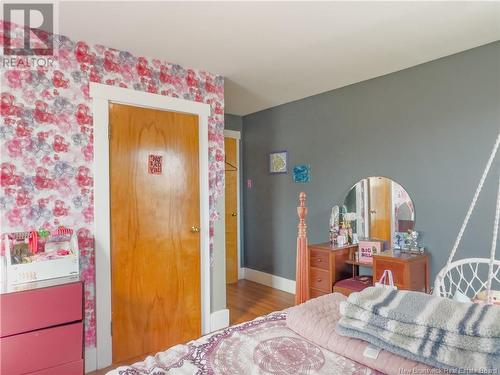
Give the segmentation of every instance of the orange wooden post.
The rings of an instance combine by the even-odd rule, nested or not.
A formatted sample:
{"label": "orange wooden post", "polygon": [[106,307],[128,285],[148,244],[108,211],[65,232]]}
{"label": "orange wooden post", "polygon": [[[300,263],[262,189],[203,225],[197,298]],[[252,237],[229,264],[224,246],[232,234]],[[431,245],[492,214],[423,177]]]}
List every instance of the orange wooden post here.
{"label": "orange wooden post", "polygon": [[299,218],[297,244],[296,271],[296,284],[295,303],[298,304],[305,302],[309,299],[309,256],[308,251],[306,230],[307,226],[305,220],[307,213],[307,207],[305,206],[306,200],[306,194],[302,191],[299,196],[299,206],[297,207],[297,211]]}

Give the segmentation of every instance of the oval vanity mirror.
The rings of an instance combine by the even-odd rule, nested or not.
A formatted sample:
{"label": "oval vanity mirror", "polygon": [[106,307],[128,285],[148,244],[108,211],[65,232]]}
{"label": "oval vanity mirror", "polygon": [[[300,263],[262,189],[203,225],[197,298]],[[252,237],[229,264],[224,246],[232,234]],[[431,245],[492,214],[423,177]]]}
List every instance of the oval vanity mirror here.
{"label": "oval vanity mirror", "polygon": [[354,233],[356,233],[358,238],[363,238],[380,239],[386,241],[386,246],[389,245],[394,248],[402,248],[407,237],[409,230],[414,230],[415,224],[415,209],[412,200],[404,188],[396,182],[386,177],[368,177],[361,180],[350,189],[344,201],[343,211],[349,214],[345,216],[353,219],[350,223]]}

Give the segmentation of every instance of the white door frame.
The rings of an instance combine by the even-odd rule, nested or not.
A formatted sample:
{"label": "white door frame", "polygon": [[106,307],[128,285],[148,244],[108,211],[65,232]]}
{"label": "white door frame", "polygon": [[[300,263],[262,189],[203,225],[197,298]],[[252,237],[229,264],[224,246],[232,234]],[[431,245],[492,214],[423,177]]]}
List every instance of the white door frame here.
{"label": "white door frame", "polygon": [[108,130],[109,126],[109,102],[148,108],[198,115],[199,125],[200,236],[201,292],[201,324],[202,334],[210,333],[210,265],[209,242],[209,185],[208,162],[208,119],[211,107],[207,104],[129,89],[90,82],[90,95],[92,101],[94,132],[94,222],[95,244],[96,314],[96,356],[92,356],[92,348],[86,355],[86,359],[89,363],[85,371],[91,371],[92,367],[103,368],[112,364],[111,307],[111,270],[110,247],[109,138]]}
{"label": "white door frame", "polygon": [[233,130],[224,130],[224,137],[236,139],[236,156],[237,178],[237,237],[237,251],[238,273],[238,279],[244,279],[244,275],[241,263],[241,216],[242,212],[241,205],[241,187],[240,180],[241,176],[240,172],[241,168],[240,166],[241,162],[240,158],[240,154],[241,132]]}

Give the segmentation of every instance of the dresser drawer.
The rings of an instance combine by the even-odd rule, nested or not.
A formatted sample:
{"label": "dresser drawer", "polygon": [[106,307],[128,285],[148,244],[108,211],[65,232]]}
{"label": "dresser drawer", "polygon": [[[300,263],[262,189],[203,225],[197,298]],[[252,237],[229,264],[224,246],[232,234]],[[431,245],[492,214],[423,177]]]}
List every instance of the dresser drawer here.
{"label": "dresser drawer", "polygon": [[82,358],[81,360],[46,369],[29,373],[28,375],[84,375],[84,362]]}
{"label": "dresser drawer", "polygon": [[329,272],[324,270],[314,269],[310,268],[310,284],[311,288],[318,289],[325,292],[330,292],[331,290],[331,285],[329,285]]}
{"label": "dresser drawer", "polygon": [[2,307],[0,313],[0,337],[3,337],[71,322],[82,320],[82,282],[67,284],[30,290],[10,293],[0,295],[0,304]]}
{"label": "dresser drawer", "polygon": [[327,270],[329,269],[329,252],[313,248],[311,248],[310,251],[310,266]]}
{"label": "dresser drawer", "polygon": [[80,322],[26,333],[2,338],[0,338],[0,373],[12,375],[24,374],[59,366],[71,362],[82,360],[83,324]]}

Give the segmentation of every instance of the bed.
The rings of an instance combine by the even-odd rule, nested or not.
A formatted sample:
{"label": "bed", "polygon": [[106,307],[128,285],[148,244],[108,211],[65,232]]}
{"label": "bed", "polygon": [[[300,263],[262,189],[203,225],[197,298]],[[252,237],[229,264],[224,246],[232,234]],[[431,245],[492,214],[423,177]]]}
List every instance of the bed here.
{"label": "bed", "polygon": [[[305,338],[287,326],[287,316],[294,311],[293,308],[273,313],[217,331],[185,344],[177,345],[167,350],[148,357],[143,361],[127,366],[122,366],[110,371],[107,375],[117,375],[206,374],[228,375],[261,374],[292,375],[327,374],[333,375],[340,374],[378,375],[382,373],[332,351]],[[305,196],[302,192],[298,209],[300,219],[297,246],[298,256],[307,246],[305,215],[306,217]],[[304,302],[307,296],[299,291],[300,297],[295,299],[297,304]],[[298,269],[304,269],[303,265],[298,263]]]}
{"label": "bed", "polygon": [[224,329],[190,342],[185,345],[178,345],[159,353],[133,365],[120,367],[111,371],[108,375],[118,375],[203,374],[231,375],[240,374],[275,374],[279,375],[304,374],[362,374],[366,375],[382,374],[347,358],[327,350],[303,338],[286,326],[287,311],[268,314],[260,318]]}
{"label": "bed", "polygon": [[185,344],[177,345],[135,364],[114,369],[108,375],[215,374],[219,375],[272,374],[282,375],[345,374],[376,374],[487,373],[498,373],[500,366],[500,309],[490,305],[466,304],[448,299],[410,291],[398,291],[392,287],[370,287],[346,297],[337,292],[310,299],[307,287],[308,265],[305,194],[300,193],[298,212],[299,219],[297,243],[296,306],[214,332]]}

